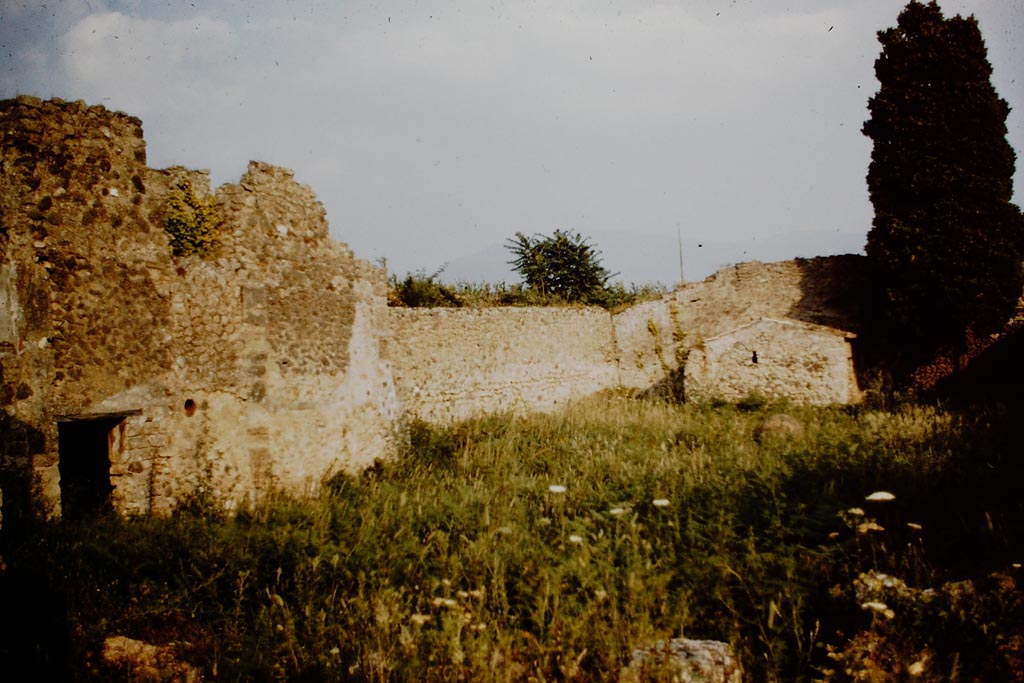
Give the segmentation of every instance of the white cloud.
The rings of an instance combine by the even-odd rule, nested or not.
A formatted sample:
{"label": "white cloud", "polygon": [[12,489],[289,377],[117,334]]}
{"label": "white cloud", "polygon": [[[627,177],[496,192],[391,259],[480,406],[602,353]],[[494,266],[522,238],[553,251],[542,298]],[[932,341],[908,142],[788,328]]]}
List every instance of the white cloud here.
{"label": "white cloud", "polygon": [[[16,65],[0,72],[0,89],[6,97],[19,90],[104,104],[142,117],[152,165],[211,166],[215,182],[237,178],[249,157],[289,166],[318,192],[328,209],[334,232],[367,258],[386,254],[399,269],[432,268],[453,257],[503,239],[516,230],[549,231],[558,227],[674,234],[678,223],[690,233],[742,239],[799,229],[866,231],[871,216],[863,181],[871,144],[858,132],[874,89],[875,31],[893,24],[905,0],[697,0],[658,2],[649,0],[497,2],[422,0],[391,5],[303,0],[285,2],[222,0],[191,4],[71,0],[56,4],[56,15],[1,8],[0,36]],[[990,46],[1001,94],[1012,102],[1011,137],[1021,147],[1022,81],[1013,85],[1023,21],[1020,0],[944,0],[946,13],[976,11]]]}
{"label": "white cloud", "polygon": [[160,112],[178,114],[204,106],[204,102],[218,101],[224,85],[224,66],[230,60],[236,34],[228,23],[200,16],[192,19],[169,21],[132,17],[116,12],[102,12],[86,16],[63,36],[63,65],[70,79],[84,91],[103,92],[118,106],[140,115]]}

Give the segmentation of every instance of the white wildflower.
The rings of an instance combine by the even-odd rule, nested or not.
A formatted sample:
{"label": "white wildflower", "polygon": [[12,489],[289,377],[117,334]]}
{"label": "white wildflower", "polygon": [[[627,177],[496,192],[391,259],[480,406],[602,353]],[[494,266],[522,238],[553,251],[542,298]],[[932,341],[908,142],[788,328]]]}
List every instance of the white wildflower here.
{"label": "white wildflower", "polygon": [[867,496],[864,500],[876,502],[887,502],[895,499],[895,495],[886,491],[876,491]]}
{"label": "white wildflower", "polygon": [[926,654],[922,659],[914,662],[906,669],[911,676],[918,676],[924,673],[928,657]]}
{"label": "white wildflower", "polygon": [[870,532],[879,531],[885,531],[884,527],[880,525],[873,521],[869,520],[858,525],[857,530],[857,534],[865,534]]}
{"label": "white wildflower", "polygon": [[565,493],[567,489],[564,485],[553,484],[548,487],[548,491],[552,493],[557,494]]}
{"label": "white wildflower", "polygon": [[431,605],[435,607],[441,607],[452,608],[457,606],[457,601],[453,599],[447,598],[436,597],[431,600]]}
{"label": "white wildflower", "polygon": [[655,499],[651,502],[656,507],[665,507],[669,506],[670,502],[668,499],[661,498]]}
{"label": "white wildflower", "polygon": [[871,601],[861,604],[861,608],[866,611],[870,611],[882,615],[888,619],[892,619],[895,615],[894,611],[885,604],[885,603],[877,601]]}
{"label": "white wildflower", "polygon": [[584,540],[583,537],[575,534],[571,534],[569,538],[570,543],[577,544],[582,544]]}
{"label": "white wildflower", "polygon": [[619,516],[625,514],[625,509],[621,507],[614,507],[609,510],[609,514],[613,516]]}

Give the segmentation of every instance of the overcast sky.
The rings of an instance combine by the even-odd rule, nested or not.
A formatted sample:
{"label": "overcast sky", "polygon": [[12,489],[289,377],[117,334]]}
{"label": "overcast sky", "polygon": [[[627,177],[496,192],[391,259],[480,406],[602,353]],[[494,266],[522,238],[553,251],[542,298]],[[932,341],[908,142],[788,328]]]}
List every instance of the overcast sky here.
{"label": "overcast sky", "polygon": [[[87,100],[143,118],[151,167],[178,165],[210,169],[214,185],[237,180],[251,158],[293,168],[299,181],[311,185],[327,208],[332,234],[369,260],[386,257],[393,272],[432,269],[512,236],[564,228],[588,235],[617,231],[635,234],[750,243],[791,232],[865,235],[872,217],[864,180],[872,147],[860,131],[869,97],[878,89],[872,66],[879,52],[876,31],[894,25],[905,0],[730,0],[527,2],[474,0],[389,2],[194,0],[0,0],[0,97],[28,94]],[[945,14],[975,14],[987,43],[996,89],[1010,104],[1009,138],[1020,159],[1024,152],[1024,0],[943,0]]]}

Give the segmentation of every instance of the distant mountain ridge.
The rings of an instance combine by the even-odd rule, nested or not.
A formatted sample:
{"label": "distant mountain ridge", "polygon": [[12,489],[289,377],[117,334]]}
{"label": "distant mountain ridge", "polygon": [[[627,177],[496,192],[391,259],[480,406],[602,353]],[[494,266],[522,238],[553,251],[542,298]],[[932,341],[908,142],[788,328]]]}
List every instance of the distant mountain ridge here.
{"label": "distant mountain ridge", "polygon": [[[680,278],[679,243],[675,237],[662,235],[639,235],[622,232],[598,232],[584,234],[601,253],[603,265],[615,275],[613,281],[638,285],[659,283],[670,286],[686,281],[700,281],[728,265],[751,261],[770,262],[850,253],[863,254],[866,235],[847,232],[804,231],[781,234],[747,241],[701,241],[683,238],[683,278]],[[521,280],[508,264],[511,255],[504,243],[495,243],[475,253],[455,258],[447,263],[439,279],[447,283],[467,282],[512,283]]]}

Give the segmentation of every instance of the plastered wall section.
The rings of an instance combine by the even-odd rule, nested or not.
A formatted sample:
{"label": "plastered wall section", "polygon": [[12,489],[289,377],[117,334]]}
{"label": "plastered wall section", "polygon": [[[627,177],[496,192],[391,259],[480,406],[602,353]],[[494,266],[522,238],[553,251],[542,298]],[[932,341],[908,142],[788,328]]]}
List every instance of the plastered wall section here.
{"label": "plastered wall section", "polygon": [[763,319],[726,334],[708,340],[690,351],[685,366],[687,396],[689,400],[702,401],[717,399],[736,401],[754,395],[778,398],[788,398],[807,405],[845,404],[859,400],[853,369],[849,336],[830,328],[787,320]]}
{"label": "plastered wall section", "polygon": [[[734,400],[756,392],[806,403],[833,403],[859,400],[846,337],[828,325],[852,326],[851,310],[860,281],[861,258],[853,256],[734,265],[699,283],[692,283],[658,300],[644,302],[613,315],[599,309],[520,308],[474,309],[389,309],[385,353],[393,367],[398,394],[411,416],[440,423],[486,412],[506,410],[550,410],[568,400],[614,386],[696,400],[730,396]],[[792,327],[781,324],[758,328],[759,343],[784,355],[769,355],[762,367],[749,376],[737,371],[732,359],[714,350],[723,342],[706,342],[767,318],[792,320]],[[714,385],[720,379],[724,384],[720,393]]]}
{"label": "plastered wall section", "polygon": [[[864,256],[845,255],[771,263],[751,262],[728,267],[700,282],[689,283],[658,300],[641,303],[614,316],[615,334],[619,349],[621,383],[626,387],[643,390],[661,385],[675,373],[680,374],[692,350],[701,347],[706,341],[763,319],[789,319],[854,332],[858,331],[860,294],[864,289]],[[684,375],[673,380],[687,385],[686,398],[691,400],[690,378]]]}
{"label": "plastered wall section", "polygon": [[57,422],[70,416],[122,413],[127,415],[111,459],[114,504],[128,513],[167,509],[188,495],[208,495],[229,505],[275,487],[311,489],[331,470],[360,467],[394,452],[399,409],[390,371],[381,361],[379,336],[385,304],[385,275],[329,238],[324,210],[309,188],[295,182],[290,171],[254,162],[238,184],[224,185],[214,194],[223,218],[221,249],[215,259],[173,258],[163,227],[168,194],[178,177],[189,176],[200,193],[210,195],[207,175],[185,169],[152,170],[145,166],[145,145],[139,119],[82,104],[21,98],[0,103],[3,126],[2,197],[0,201],[0,431],[0,467],[6,507],[23,499],[39,499],[50,514],[60,509]]}
{"label": "plastered wall section", "polygon": [[392,367],[401,400],[411,417],[442,423],[496,411],[546,411],[560,407],[568,401],[618,385],[617,354],[611,317],[603,308],[544,308],[426,309],[390,308],[384,354]]}

